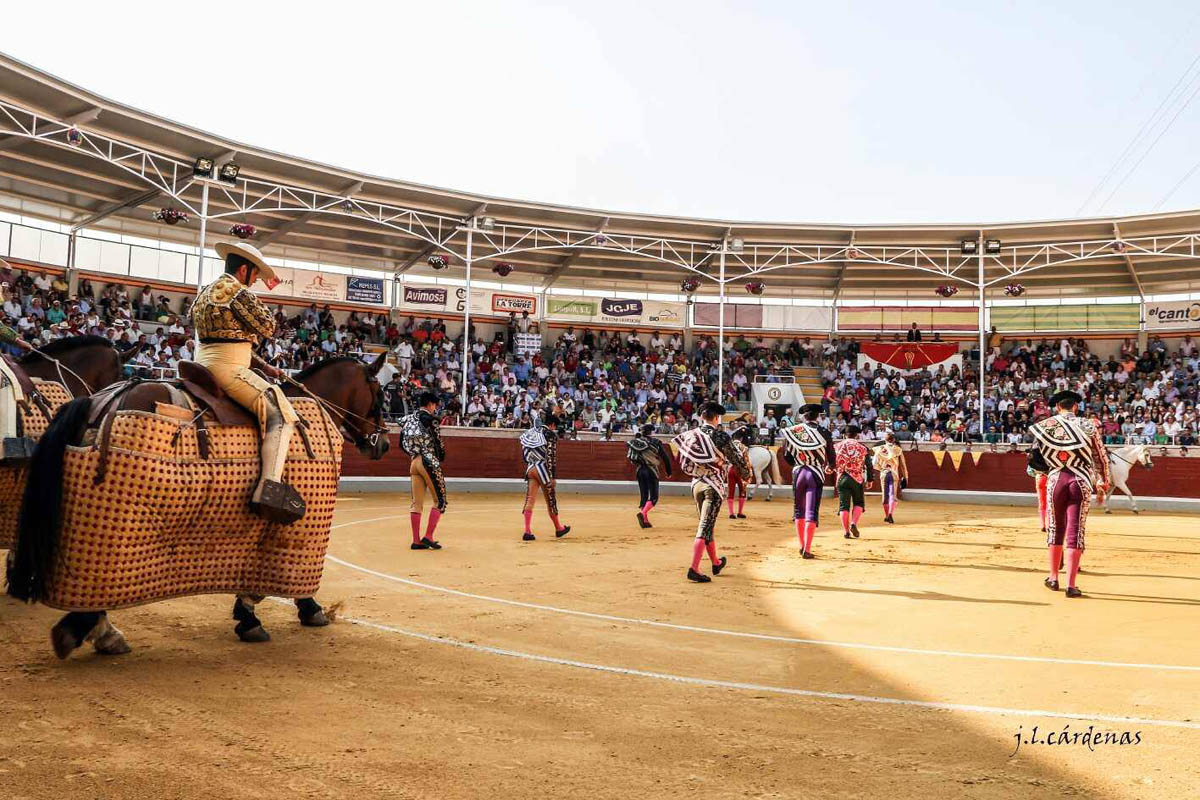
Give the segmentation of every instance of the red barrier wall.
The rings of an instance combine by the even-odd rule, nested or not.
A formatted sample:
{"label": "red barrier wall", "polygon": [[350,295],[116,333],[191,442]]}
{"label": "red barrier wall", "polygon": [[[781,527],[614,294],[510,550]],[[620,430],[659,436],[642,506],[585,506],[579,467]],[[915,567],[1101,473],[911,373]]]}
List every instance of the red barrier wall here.
{"label": "red barrier wall", "polygon": [[[1013,492],[1032,492],[1032,480],[1025,474],[1025,453],[993,453],[985,451],[963,455],[956,470],[950,453],[945,453],[939,466],[935,452],[906,452],[911,488]],[[448,477],[518,478],[523,476],[523,465],[517,438],[446,436],[445,441],[447,452],[445,468]],[[625,442],[583,441],[564,441],[559,444],[559,477],[566,479],[632,480],[635,472],[625,456]],[[1177,457],[1154,457],[1155,468],[1134,467],[1128,485],[1135,495],[1200,498],[1200,460]],[[350,446],[345,447],[343,476],[407,476],[408,458],[399,447],[395,436],[391,438],[392,449],[381,461],[369,461]],[[790,474],[787,464],[780,459],[780,473],[788,482]],[[674,480],[686,480],[675,464]]]}

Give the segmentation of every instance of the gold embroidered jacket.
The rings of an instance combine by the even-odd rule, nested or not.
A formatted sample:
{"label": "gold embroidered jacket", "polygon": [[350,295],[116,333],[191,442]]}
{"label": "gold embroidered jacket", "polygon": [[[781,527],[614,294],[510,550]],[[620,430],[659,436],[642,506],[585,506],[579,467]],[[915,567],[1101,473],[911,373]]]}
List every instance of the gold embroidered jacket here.
{"label": "gold embroidered jacket", "polygon": [[254,343],[260,338],[268,339],[274,336],[276,326],[274,318],[268,308],[246,287],[232,275],[225,273],[201,290],[191,310],[192,321],[200,340],[246,341]]}

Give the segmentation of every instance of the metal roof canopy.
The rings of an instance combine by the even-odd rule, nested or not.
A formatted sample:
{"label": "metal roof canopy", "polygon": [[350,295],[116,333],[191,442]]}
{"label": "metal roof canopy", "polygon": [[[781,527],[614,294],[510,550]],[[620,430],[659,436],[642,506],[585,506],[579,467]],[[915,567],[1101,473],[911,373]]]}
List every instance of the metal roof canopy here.
{"label": "metal roof canopy", "polygon": [[[1200,211],[1113,218],[995,224],[848,225],[720,221],[593,210],[489,197],[354,173],[223,139],[102,98],[8,57],[0,56],[0,193],[29,202],[23,213],[69,223],[74,229],[92,227],[195,245],[195,229],[163,226],[149,219],[153,209],[172,204],[200,217],[202,184],[191,177],[194,158],[236,159],[242,173],[232,187],[210,183],[207,224],[247,222],[257,227],[256,241],[270,254],[389,272],[431,273],[422,260],[438,251],[451,255],[451,267],[437,275],[462,275],[470,235],[473,261],[512,263],[517,282],[560,287],[580,286],[677,292],[679,279],[691,274],[702,278],[701,294],[720,292],[720,255],[725,254],[724,287],[756,278],[768,282],[768,295],[837,299],[871,297],[929,298],[937,284],[952,283],[998,295],[1009,282],[1025,283],[1030,297],[1188,292],[1200,289],[1196,260],[1200,234]],[[960,240],[1001,239],[1001,252],[980,258],[960,253]],[[478,224],[483,214],[496,222],[489,231]],[[77,145],[67,142],[72,129],[83,135]]]}

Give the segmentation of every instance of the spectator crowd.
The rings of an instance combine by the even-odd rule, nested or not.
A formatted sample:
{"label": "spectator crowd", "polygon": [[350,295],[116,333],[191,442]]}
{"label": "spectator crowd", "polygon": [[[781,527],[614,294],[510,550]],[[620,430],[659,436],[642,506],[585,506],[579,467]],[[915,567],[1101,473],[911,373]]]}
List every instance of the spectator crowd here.
{"label": "spectator crowd", "polygon": [[[878,436],[890,430],[902,441],[978,441],[1016,444],[1029,441],[1028,424],[1052,413],[1046,402],[1052,393],[1069,388],[1084,396],[1082,412],[1096,420],[1107,444],[1194,445],[1200,437],[1200,350],[1190,335],[1167,342],[1153,335],[1142,350],[1128,337],[1115,353],[1097,354],[1083,338],[1039,339],[1005,338],[992,331],[984,361],[986,423],[978,416],[978,350],[964,354],[963,367],[938,367],[904,375],[887,367],[859,369],[857,341],[836,336],[785,340],[727,336],[724,386],[717,388],[718,360],[716,338],[698,332],[687,347],[681,332],[613,331],[567,328],[540,349],[518,349],[516,333],[540,332],[527,314],[513,316],[489,341],[472,328],[467,351],[469,388],[466,408],[459,406],[464,354],[462,336],[451,337],[444,321],[356,311],[339,320],[329,306],[310,305],[293,316],[277,305],[278,338],[264,345],[261,355],[277,367],[295,371],[332,356],[361,356],[368,344],[389,347],[393,364],[383,378],[386,411],[395,417],[407,412],[419,390],[432,389],[443,401],[446,422],[481,427],[525,428],[552,397],[575,431],[618,432],[649,424],[666,435],[695,423],[696,411],[709,398],[719,399],[731,409],[749,400],[754,380],[789,380],[796,365],[819,368],[824,412],[820,422],[839,438],[851,424]],[[0,287],[5,321],[35,346],[60,338],[88,334],[106,337],[121,349],[140,347],[131,368],[152,377],[173,374],[179,361],[192,358],[192,333],[187,323],[190,300],[111,283],[98,292],[90,280],[82,279],[72,294],[64,277],[16,270],[0,261]],[[751,421],[769,440],[794,420],[769,412]],[[905,338],[920,342],[922,334],[914,327]]]}

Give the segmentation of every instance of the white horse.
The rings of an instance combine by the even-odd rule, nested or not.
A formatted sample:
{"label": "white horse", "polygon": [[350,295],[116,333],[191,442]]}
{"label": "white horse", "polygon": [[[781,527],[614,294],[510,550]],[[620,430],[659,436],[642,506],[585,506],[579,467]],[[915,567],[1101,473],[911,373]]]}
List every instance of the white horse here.
{"label": "white horse", "polygon": [[1153,468],[1149,447],[1145,445],[1132,445],[1114,449],[1109,451],[1109,462],[1113,485],[1109,487],[1103,497],[1098,498],[1101,506],[1106,514],[1112,513],[1108,500],[1118,488],[1130,499],[1132,513],[1139,514],[1136,500],[1127,486],[1127,480],[1134,465],[1141,464],[1147,468]]}
{"label": "white horse", "polygon": [[763,481],[767,484],[767,492],[766,501],[771,501],[775,484],[783,484],[779,469],[776,453],[767,447],[756,445],[748,448],[749,458],[752,475],[751,479],[752,484],[748,489],[747,495],[749,499],[753,499],[755,491]]}

